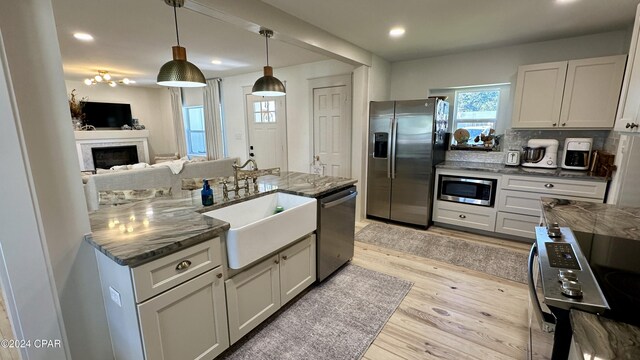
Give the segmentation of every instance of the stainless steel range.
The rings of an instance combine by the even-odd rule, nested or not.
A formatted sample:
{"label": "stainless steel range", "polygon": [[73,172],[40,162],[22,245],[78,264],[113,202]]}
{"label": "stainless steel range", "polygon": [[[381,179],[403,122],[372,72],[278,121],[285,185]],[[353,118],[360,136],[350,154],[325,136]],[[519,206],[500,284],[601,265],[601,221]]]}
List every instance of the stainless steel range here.
{"label": "stainless steel range", "polygon": [[[569,320],[569,309],[578,309],[594,313],[601,314],[610,309],[606,299],[573,232],[568,228],[553,224],[549,228],[541,227],[536,227],[536,240],[531,249],[528,266],[529,286],[529,333],[530,331],[528,358],[531,359],[539,357],[555,359],[567,359],[569,351],[572,332]],[[534,333],[541,331],[547,336],[546,341],[553,344],[550,354],[541,354],[535,352],[541,348],[536,346],[535,339],[541,339]]]}

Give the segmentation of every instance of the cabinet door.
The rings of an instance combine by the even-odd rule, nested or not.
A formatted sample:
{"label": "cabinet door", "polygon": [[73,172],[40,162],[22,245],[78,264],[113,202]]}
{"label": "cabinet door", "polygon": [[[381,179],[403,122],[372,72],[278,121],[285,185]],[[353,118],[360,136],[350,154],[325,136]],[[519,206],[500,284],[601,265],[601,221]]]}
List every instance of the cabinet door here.
{"label": "cabinet door", "polygon": [[309,237],[286,249],[280,253],[280,289],[281,305],[283,305],[292,299],[310,285],[316,280],[316,247],[315,236],[309,236]]}
{"label": "cabinet door", "polygon": [[557,126],[559,121],[564,87],[567,68],[567,61],[520,66],[518,70],[518,74],[515,94],[512,127],[515,128],[551,128]]}
{"label": "cabinet door", "polygon": [[628,136],[628,139],[621,140],[622,151],[623,157],[618,176],[620,176],[620,183],[619,192],[617,195],[617,206],[640,207],[640,186],[638,186],[638,180],[640,177],[640,135]]}
{"label": "cabinet door", "polygon": [[615,121],[616,110],[620,94],[626,59],[626,55],[612,56],[569,61],[563,99],[559,126],[569,128],[612,128]]}
{"label": "cabinet door", "polygon": [[229,345],[225,300],[222,276],[222,267],[218,267],[178,286],[143,303],[138,306],[139,319],[146,360],[157,360],[212,359],[226,349]]}
{"label": "cabinet door", "polygon": [[640,125],[640,120],[638,117],[638,112],[640,108],[640,46],[637,45],[640,38],[640,4],[637,9],[636,15],[629,52],[619,104],[615,128],[616,131],[632,132],[640,132],[640,127],[637,126],[631,127],[632,124],[636,125]]}
{"label": "cabinet door", "polygon": [[227,302],[230,340],[232,344],[269,317],[280,308],[279,256],[275,255],[227,280],[225,284],[227,295]]}

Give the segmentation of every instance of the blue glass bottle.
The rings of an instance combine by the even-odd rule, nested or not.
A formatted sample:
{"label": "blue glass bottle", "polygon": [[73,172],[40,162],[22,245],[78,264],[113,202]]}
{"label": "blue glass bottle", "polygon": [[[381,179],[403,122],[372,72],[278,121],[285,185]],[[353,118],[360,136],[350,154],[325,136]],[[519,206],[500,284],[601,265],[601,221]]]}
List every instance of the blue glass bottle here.
{"label": "blue glass bottle", "polygon": [[203,188],[201,191],[202,205],[205,206],[210,206],[214,204],[213,190],[211,189],[207,179],[203,179]]}

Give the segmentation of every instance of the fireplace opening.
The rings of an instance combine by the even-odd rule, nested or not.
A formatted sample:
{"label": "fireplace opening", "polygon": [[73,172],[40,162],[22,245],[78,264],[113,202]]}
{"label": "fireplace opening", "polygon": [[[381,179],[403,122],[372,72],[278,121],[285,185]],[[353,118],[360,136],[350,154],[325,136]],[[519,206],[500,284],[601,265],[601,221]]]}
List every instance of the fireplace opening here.
{"label": "fireplace opening", "polygon": [[94,169],[108,169],[114,166],[135,164],[139,162],[137,149],[137,145],[128,145],[125,146],[95,147],[91,149],[94,165]]}

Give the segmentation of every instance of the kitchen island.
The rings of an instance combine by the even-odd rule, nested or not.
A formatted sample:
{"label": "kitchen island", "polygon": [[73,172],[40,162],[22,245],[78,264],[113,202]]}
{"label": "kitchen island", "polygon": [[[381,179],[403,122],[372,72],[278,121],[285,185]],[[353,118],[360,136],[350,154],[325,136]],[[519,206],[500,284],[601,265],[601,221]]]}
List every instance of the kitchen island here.
{"label": "kitchen island", "polygon": [[134,267],[219,235],[230,228],[228,223],[202,215],[202,213],[259,197],[270,193],[281,192],[308,197],[317,197],[349,187],[358,181],[353,179],[315,175],[297,172],[283,172],[279,175],[268,175],[258,179],[259,192],[247,196],[241,195],[239,199],[232,198],[223,202],[222,185],[214,185],[214,205],[205,207],[201,205],[200,192],[194,190],[192,198],[167,200],[157,199],[147,200],[121,205],[102,208],[89,214],[92,233],[85,236],[85,240],[120,265]]}
{"label": "kitchen island", "polygon": [[[320,234],[320,216],[316,217],[316,204],[338,192],[352,187],[357,180],[284,171],[279,176],[270,175],[259,178],[256,192],[252,185],[248,194],[241,190],[237,199],[231,194],[229,200],[223,200],[222,186],[214,186],[214,205],[201,206],[200,191],[194,191],[191,198],[169,200],[153,199],[102,208],[90,214],[92,232],[85,239],[95,247],[103,296],[115,358],[137,360],[214,358],[297,296],[316,281],[316,239]],[[279,245],[262,252],[240,266],[232,268],[229,259],[233,259],[232,232],[247,228],[258,229],[245,238],[247,251],[256,252],[267,243]],[[280,227],[298,228],[301,223],[311,224],[294,236],[284,237],[285,231],[268,231],[277,220]],[[310,210],[300,211],[292,197],[298,197],[305,204],[312,204]],[[213,214],[234,213],[228,221],[217,219]],[[355,215],[355,189],[349,199],[354,203],[351,216]],[[303,214],[299,221],[292,220],[294,214]],[[285,209],[274,213],[282,205]],[[353,227],[349,233],[353,240]]]}
{"label": "kitchen island", "polygon": [[573,232],[586,258],[611,309],[605,312],[603,316],[572,310],[570,318],[573,331],[572,352],[577,358],[620,359],[638,358],[640,351],[640,329],[636,325],[640,324],[637,308],[640,301],[640,279],[638,261],[640,254],[640,208],[620,207],[612,205],[546,197],[542,197],[540,202],[545,225],[556,223],[561,227],[569,227]]}

